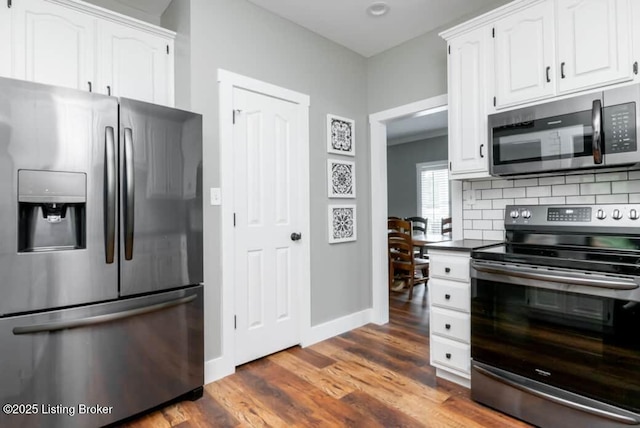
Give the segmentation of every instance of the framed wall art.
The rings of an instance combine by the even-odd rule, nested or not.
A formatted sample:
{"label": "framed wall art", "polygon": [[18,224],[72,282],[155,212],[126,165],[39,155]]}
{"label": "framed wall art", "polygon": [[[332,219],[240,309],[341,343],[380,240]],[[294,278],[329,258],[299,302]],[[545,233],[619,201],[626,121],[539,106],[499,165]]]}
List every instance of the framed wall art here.
{"label": "framed wall art", "polygon": [[330,159],[327,162],[328,196],[330,198],[355,198],[356,194],[355,169],[355,162]]}
{"label": "framed wall art", "polygon": [[330,205],[328,211],[329,243],[339,243],[352,241],[356,241],[356,205]]}
{"label": "framed wall art", "polygon": [[353,120],[329,114],[327,116],[327,138],[328,152],[342,155],[355,156],[355,123]]}

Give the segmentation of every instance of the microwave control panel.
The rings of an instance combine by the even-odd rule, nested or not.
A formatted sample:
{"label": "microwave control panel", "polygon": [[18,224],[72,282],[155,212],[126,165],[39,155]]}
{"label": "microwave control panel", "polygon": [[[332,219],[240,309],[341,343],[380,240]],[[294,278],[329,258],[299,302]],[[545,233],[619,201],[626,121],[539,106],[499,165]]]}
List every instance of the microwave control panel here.
{"label": "microwave control panel", "polygon": [[635,103],[625,103],[604,108],[604,116],[603,120],[605,148],[605,153],[635,152],[637,148]]}

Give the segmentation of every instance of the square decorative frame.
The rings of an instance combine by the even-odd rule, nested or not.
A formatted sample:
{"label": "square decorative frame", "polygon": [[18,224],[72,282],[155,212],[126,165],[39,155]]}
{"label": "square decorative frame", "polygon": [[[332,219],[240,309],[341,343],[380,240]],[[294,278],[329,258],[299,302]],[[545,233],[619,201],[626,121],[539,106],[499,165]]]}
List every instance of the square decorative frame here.
{"label": "square decorative frame", "polygon": [[355,156],[355,124],[354,120],[338,116],[331,114],[327,114],[327,149],[329,153],[351,156]]}
{"label": "square decorative frame", "polygon": [[327,164],[327,174],[328,196],[330,198],[355,198],[356,194],[356,182],[355,163],[350,161],[345,161],[332,159],[328,159]]}
{"label": "square decorative frame", "polygon": [[329,205],[328,210],[328,218],[329,244],[356,241],[357,237],[356,205]]}

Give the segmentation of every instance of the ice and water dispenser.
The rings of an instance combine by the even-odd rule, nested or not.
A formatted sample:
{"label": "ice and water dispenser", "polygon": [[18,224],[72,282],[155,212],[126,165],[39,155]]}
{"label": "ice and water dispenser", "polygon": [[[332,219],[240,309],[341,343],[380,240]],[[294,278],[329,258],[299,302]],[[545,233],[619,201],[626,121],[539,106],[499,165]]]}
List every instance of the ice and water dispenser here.
{"label": "ice and water dispenser", "polygon": [[86,174],[80,173],[34,170],[18,170],[18,252],[30,252],[81,249],[86,248]]}

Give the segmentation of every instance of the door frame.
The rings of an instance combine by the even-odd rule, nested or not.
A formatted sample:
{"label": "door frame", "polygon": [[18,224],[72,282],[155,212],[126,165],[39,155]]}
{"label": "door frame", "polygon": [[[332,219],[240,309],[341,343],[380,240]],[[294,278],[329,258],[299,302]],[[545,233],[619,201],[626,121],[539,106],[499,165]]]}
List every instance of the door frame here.
{"label": "door frame", "polygon": [[[371,194],[371,243],[372,269],[371,273],[372,295],[372,322],[379,324],[385,324],[389,322],[389,305],[387,247],[386,225],[388,212],[387,167],[387,133],[386,124],[393,120],[426,115],[448,110],[448,94],[444,94],[368,115],[369,116],[371,168],[370,173],[371,189],[375,189]],[[462,185],[460,181],[450,180],[451,188],[452,225],[462,225]],[[452,239],[461,239],[462,233],[461,227],[454,227]]]}
{"label": "door frame", "polygon": [[222,376],[235,373],[235,330],[234,323],[236,278],[233,266],[235,266],[234,203],[233,97],[233,88],[240,88],[287,101],[297,105],[300,113],[300,134],[296,140],[301,144],[300,157],[298,165],[302,165],[300,183],[302,191],[300,196],[301,230],[302,236],[307,238],[300,241],[301,249],[300,284],[297,303],[300,309],[300,342],[302,343],[311,330],[310,249],[309,142],[309,116],[310,96],[222,69],[218,69],[219,97],[219,128],[221,207],[221,244],[220,248],[222,261],[221,319],[222,341],[220,368]]}

